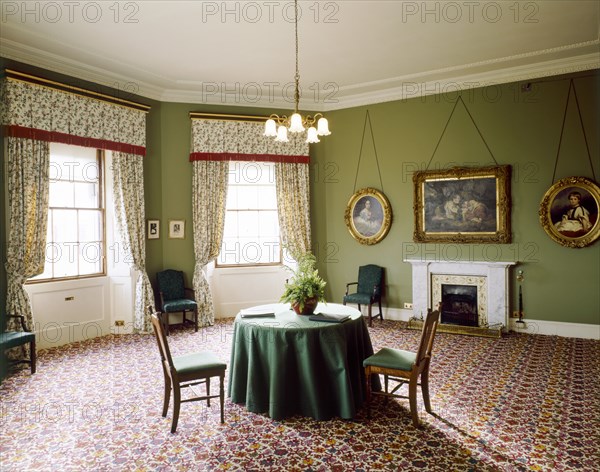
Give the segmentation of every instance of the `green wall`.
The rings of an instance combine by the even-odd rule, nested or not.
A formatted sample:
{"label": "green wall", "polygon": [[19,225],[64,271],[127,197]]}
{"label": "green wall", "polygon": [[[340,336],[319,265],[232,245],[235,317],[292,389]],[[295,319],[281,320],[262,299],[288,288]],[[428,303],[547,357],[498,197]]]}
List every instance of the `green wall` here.
{"label": "green wall", "polygon": [[[533,83],[532,93],[520,93],[520,84],[497,85],[463,92],[463,99],[498,163],[512,165],[512,212],[513,244],[443,245],[413,243],[413,171],[426,168],[456,100],[454,93],[372,105],[327,113],[333,134],[311,148],[311,166],[313,242],[320,269],[328,282],[327,295],[329,300],[340,303],[346,282],[355,280],[358,265],[372,262],[386,267],[388,306],[397,308],[412,300],[411,267],[403,258],[482,260],[519,260],[525,273],[523,288],[526,317],[531,319],[600,324],[600,241],[585,249],[568,249],[558,245],[546,235],[538,221],[539,203],[552,181],[569,82],[555,77]],[[153,283],[156,272],[164,268],[183,269],[190,283],[194,267],[191,228],[191,166],[189,160],[191,128],[189,115],[191,111],[264,115],[274,110],[229,106],[215,106],[158,102],[138,97],[138,101],[152,106],[147,123],[147,154],[144,168],[146,217],[161,220],[160,240],[147,240],[147,270]],[[387,237],[377,245],[362,246],[352,238],[344,223],[344,211],[353,191],[370,185],[382,189],[390,201],[395,219]],[[455,165],[488,166],[494,162],[464,108],[459,104],[428,169],[446,168]],[[555,179],[573,175],[592,176],[573,96],[568,111]],[[599,124],[599,81],[597,71],[575,75],[575,83],[597,181],[600,177],[598,130]],[[360,167],[357,171],[365,113],[369,109],[382,179],[380,183],[370,131],[366,132]],[[172,219],[186,220],[185,240],[168,239],[168,221]],[[70,78],[5,61],[2,65],[68,82]],[[4,239],[4,201],[0,206],[2,260],[5,254]],[[0,274],[0,297],[5,298],[4,260]],[[0,198],[4,199],[4,179],[0,179]]]}
{"label": "green wall", "polygon": [[[533,84],[532,92],[520,93],[520,84],[508,84],[463,92],[463,99],[498,163],[512,165],[512,213],[513,243],[465,245],[447,244],[416,244],[411,241],[414,226],[412,173],[416,170],[425,170],[449,117],[457,97],[455,93],[373,105],[327,113],[333,134],[322,142],[313,156],[316,170],[312,199],[313,218],[321,268],[328,281],[328,299],[340,302],[346,282],[354,280],[358,265],[373,263],[385,266],[388,286],[387,305],[393,308],[412,301],[411,264],[403,262],[404,258],[455,260],[517,260],[524,271],[524,311],[530,319],[600,324],[600,241],[587,248],[571,249],[560,246],[547,236],[538,220],[539,203],[553,182],[552,175],[556,158],[569,81],[551,78]],[[352,238],[344,223],[344,212],[357,178],[356,190],[368,186],[383,189],[392,206],[394,220],[388,236],[376,246],[362,246]],[[493,164],[491,156],[464,108],[460,102],[428,169],[448,168],[456,165],[481,166]],[[568,111],[555,179],[575,175],[593,177],[574,99],[572,95]],[[600,176],[598,131],[599,77],[590,73],[578,75],[575,85],[597,180]],[[359,172],[357,168],[365,114],[368,108],[371,119],[382,180],[381,185],[371,136],[367,128]],[[513,276],[511,302],[516,305],[515,284]]]}

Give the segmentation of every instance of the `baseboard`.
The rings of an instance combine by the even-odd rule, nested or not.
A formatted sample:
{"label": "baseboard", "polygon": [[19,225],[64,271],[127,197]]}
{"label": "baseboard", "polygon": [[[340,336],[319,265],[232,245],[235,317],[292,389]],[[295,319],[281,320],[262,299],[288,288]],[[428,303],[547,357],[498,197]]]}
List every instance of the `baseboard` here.
{"label": "baseboard", "polygon": [[[566,337],[600,340],[600,325],[590,324],[537,320],[525,319],[525,327],[518,327],[516,323],[517,319],[509,319],[509,329],[514,332],[531,334],[552,335]],[[395,308],[383,308],[384,319],[408,322],[413,315],[412,310]],[[362,307],[363,314],[366,314],[366,308]]]}
{"label": "baseboard", "polygon": [[589,339],[600,340],[600,325],[576,323],[548,321],[544,320],[532,320],[528,319],[524,320],[525,326],[521,327],[516,323],[517,319],[510,319],[509,324],[510,330],[520,333],[537,334]]}

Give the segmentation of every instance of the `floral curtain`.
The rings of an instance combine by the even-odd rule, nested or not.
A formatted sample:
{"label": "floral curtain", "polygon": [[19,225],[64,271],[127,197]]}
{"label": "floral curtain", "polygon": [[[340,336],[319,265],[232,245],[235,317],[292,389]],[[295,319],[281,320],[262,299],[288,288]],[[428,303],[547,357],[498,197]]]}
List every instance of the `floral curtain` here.
{"label": "floral curtain", "polygon": [[227,189],[229,163],[222,161],[195,161],[193,165],[192,187],[193,209],[193,232],[195,263],[193,279],[193,285],[198,306],[198,322],[200,326],[210,326],[214,324],[214,307],[209,285],[204,272],[204,267],[218,256],[222,242],[225,216],[225,208]]}
{"label": "floral curtain", "polygon": [[[7,219],[10,223],[7,245],[7,257],[6,268],[8,283],[6,305],[6,313],[24,315],[28,329],[34,329],[34,321],[28,296],[24,289],[23,284],[27,279],[43,272],[46,246],[49,187],[49,143],[42,141],[8,137],[6,152],[8,167],[8,210]],[[8,319],[8,329],[21,331],[21,325],[12,319]]]}
{"label": "floral curtain", "polygon": [[150,281],[145,268],[146,253],[145,242],[145,227],[143,161],[143,156],[114,152],[113,157],[113,187],[116,218],[122,240],[128,244],[132,256],[133,266],[138,273],[138,279],[136,283],[134,315],[134,329],[143,332],[148,332],[152,330],[152,325],[150,316],[146,309],[148,305],[152,306],[154,312],[154,297]]}
{"label": "floral curtain", "polygon": [[309,183],[309,170],[308,165],[288,163],[275,163],[276,174],[277,204],[281,237],[283,244],[294,258],[311,250],[310,204],[309,199],[310,194]]}
{"label": "floral curtain", "polygon": [[146,111],[131,108],[104,101],[38,85],[11,78],[5,78],[2,83],[2,124],[6,126],[4,135],[49,141],[144,155],[146,136]]}

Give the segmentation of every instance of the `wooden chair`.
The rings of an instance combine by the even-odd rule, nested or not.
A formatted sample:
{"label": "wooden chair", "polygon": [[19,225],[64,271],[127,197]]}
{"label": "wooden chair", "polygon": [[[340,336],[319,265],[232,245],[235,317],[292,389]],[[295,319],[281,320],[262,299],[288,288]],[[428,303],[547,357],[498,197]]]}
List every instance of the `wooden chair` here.
{"label": "wooden chair", "polygon": [[[194,298],[194,291],[190,288],[185,287],[183,272],[171,269],[168,269],[157,273],[157,281],[160,298],[160,307],[161,311],[164,315],[164,324],[167,337],[169,334],[169,313],[182,312],[182,324],[193,323],[195,331],[198,332],[198,317],[197,304]],[[186,319],[186,312],[191,312],[193,316],[192,320]]]}
{"label": "wooden chair", "polygon": [[[5,315],[1,321],[2,325],[0,335],[0,355],[4,356],[4,351],[16,347],[27,344],[29,344],[30,355],[30,359],[15,360],[11,360],[10,364],[26,363],[30,365],[31,373],[33,375],[36,371],[36,342],[35,333],[30,331],[26,325],[24,316],[20,315]],[[20,320],[22,331],[6,330],[6,325],[8,318],[12,318]],[[5,375],[3,371],[1,375]]]}
{"label": "wooden chair", "polygon": [[[195,353],[172,358],[160,315],[155,312],[152,316],[152,322],[159,348],[165,383],[163,409],[162,416],[166,417],[169,405],[171,389],[173,390],[174,398],[173,418],[171,432],[175,433],[177,426],[181,402],[206,401],[209,408],[211,398],[220,398],[220,421],[224,424],[224,379],[226,364],[222,362],[212,353],[207,351]],[[200,396],[193,390],[195,397],[181,400],[181,389],[202,384],[206,384],[206,395]],[[219,395],[210,395],[210,377],[219,377],[220,384]]]}
{"label": "wooden chair", "polygon": [[[358,305],[358,310],[361,310],[361,304],[368,305],[368,321],[369,327],[372,327],[372,317],[383,319],[381,303],[381,299],[383,290],[383,279],[384,269],[377,265],[369,264],[371,265],[359,266],[358,281],[356,282],[347,283],[345,295],[343,298],[343,304],[352,303]],[[379,312],[376,316],[372,316],[372,305],[378,302]],[[349,287],[353,285],[357,285],[356,293],[349,294]]]}
{"label": "wooden chair", "polygon": [[[419,420],[417,408],[417,386],[420,385],[425,406],[427,412],[432,413],[429,392],[429,372],[434,338],[439,322],[440,306],[438,310],[428,313],[424,324],[418,349],[416,353],[407,351],[389,348],[383,348],[363,361],[366,377],[367,407],[367,414],[370,419],[370,405],[371,395],[382,395],[386,397],[409,398],[412,421],[415,427],[419,427]],[[384,374],[384,392],[371,392],[371,378],[373,374]],[[394,393],[405,383],[408,383],[408,397]],[[388,394],[388,380],[399,382]],[[417,383],[420,375],[421,382]]]}

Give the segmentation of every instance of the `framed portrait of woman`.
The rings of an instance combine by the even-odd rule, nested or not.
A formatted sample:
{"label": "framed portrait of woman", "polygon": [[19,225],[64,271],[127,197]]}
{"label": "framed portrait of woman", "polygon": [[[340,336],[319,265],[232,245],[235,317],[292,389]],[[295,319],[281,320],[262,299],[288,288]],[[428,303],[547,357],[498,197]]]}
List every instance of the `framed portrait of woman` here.
{"label": "framed portrait of woman", "polygon": [[585,177],[578,177],[574,176],[561,179],[551,186],[542,199],[539,212],[540,221],[546,233],[556,242],[566,247],[573,248],[581,248],[590,245],[600,237],[600,225],[598,218],[600,207],[600,187],[593,181]]}
{"label": "framed portrait of woman", "polygon": [[372,188],[363,188],[354,193],[349,200],[345,213],[345,222],[351,235],[361,244],[370,245],[376,244],[385,238],[391,226],[392,218],[392,212],[390,204],[385,195],[379,190]]}

